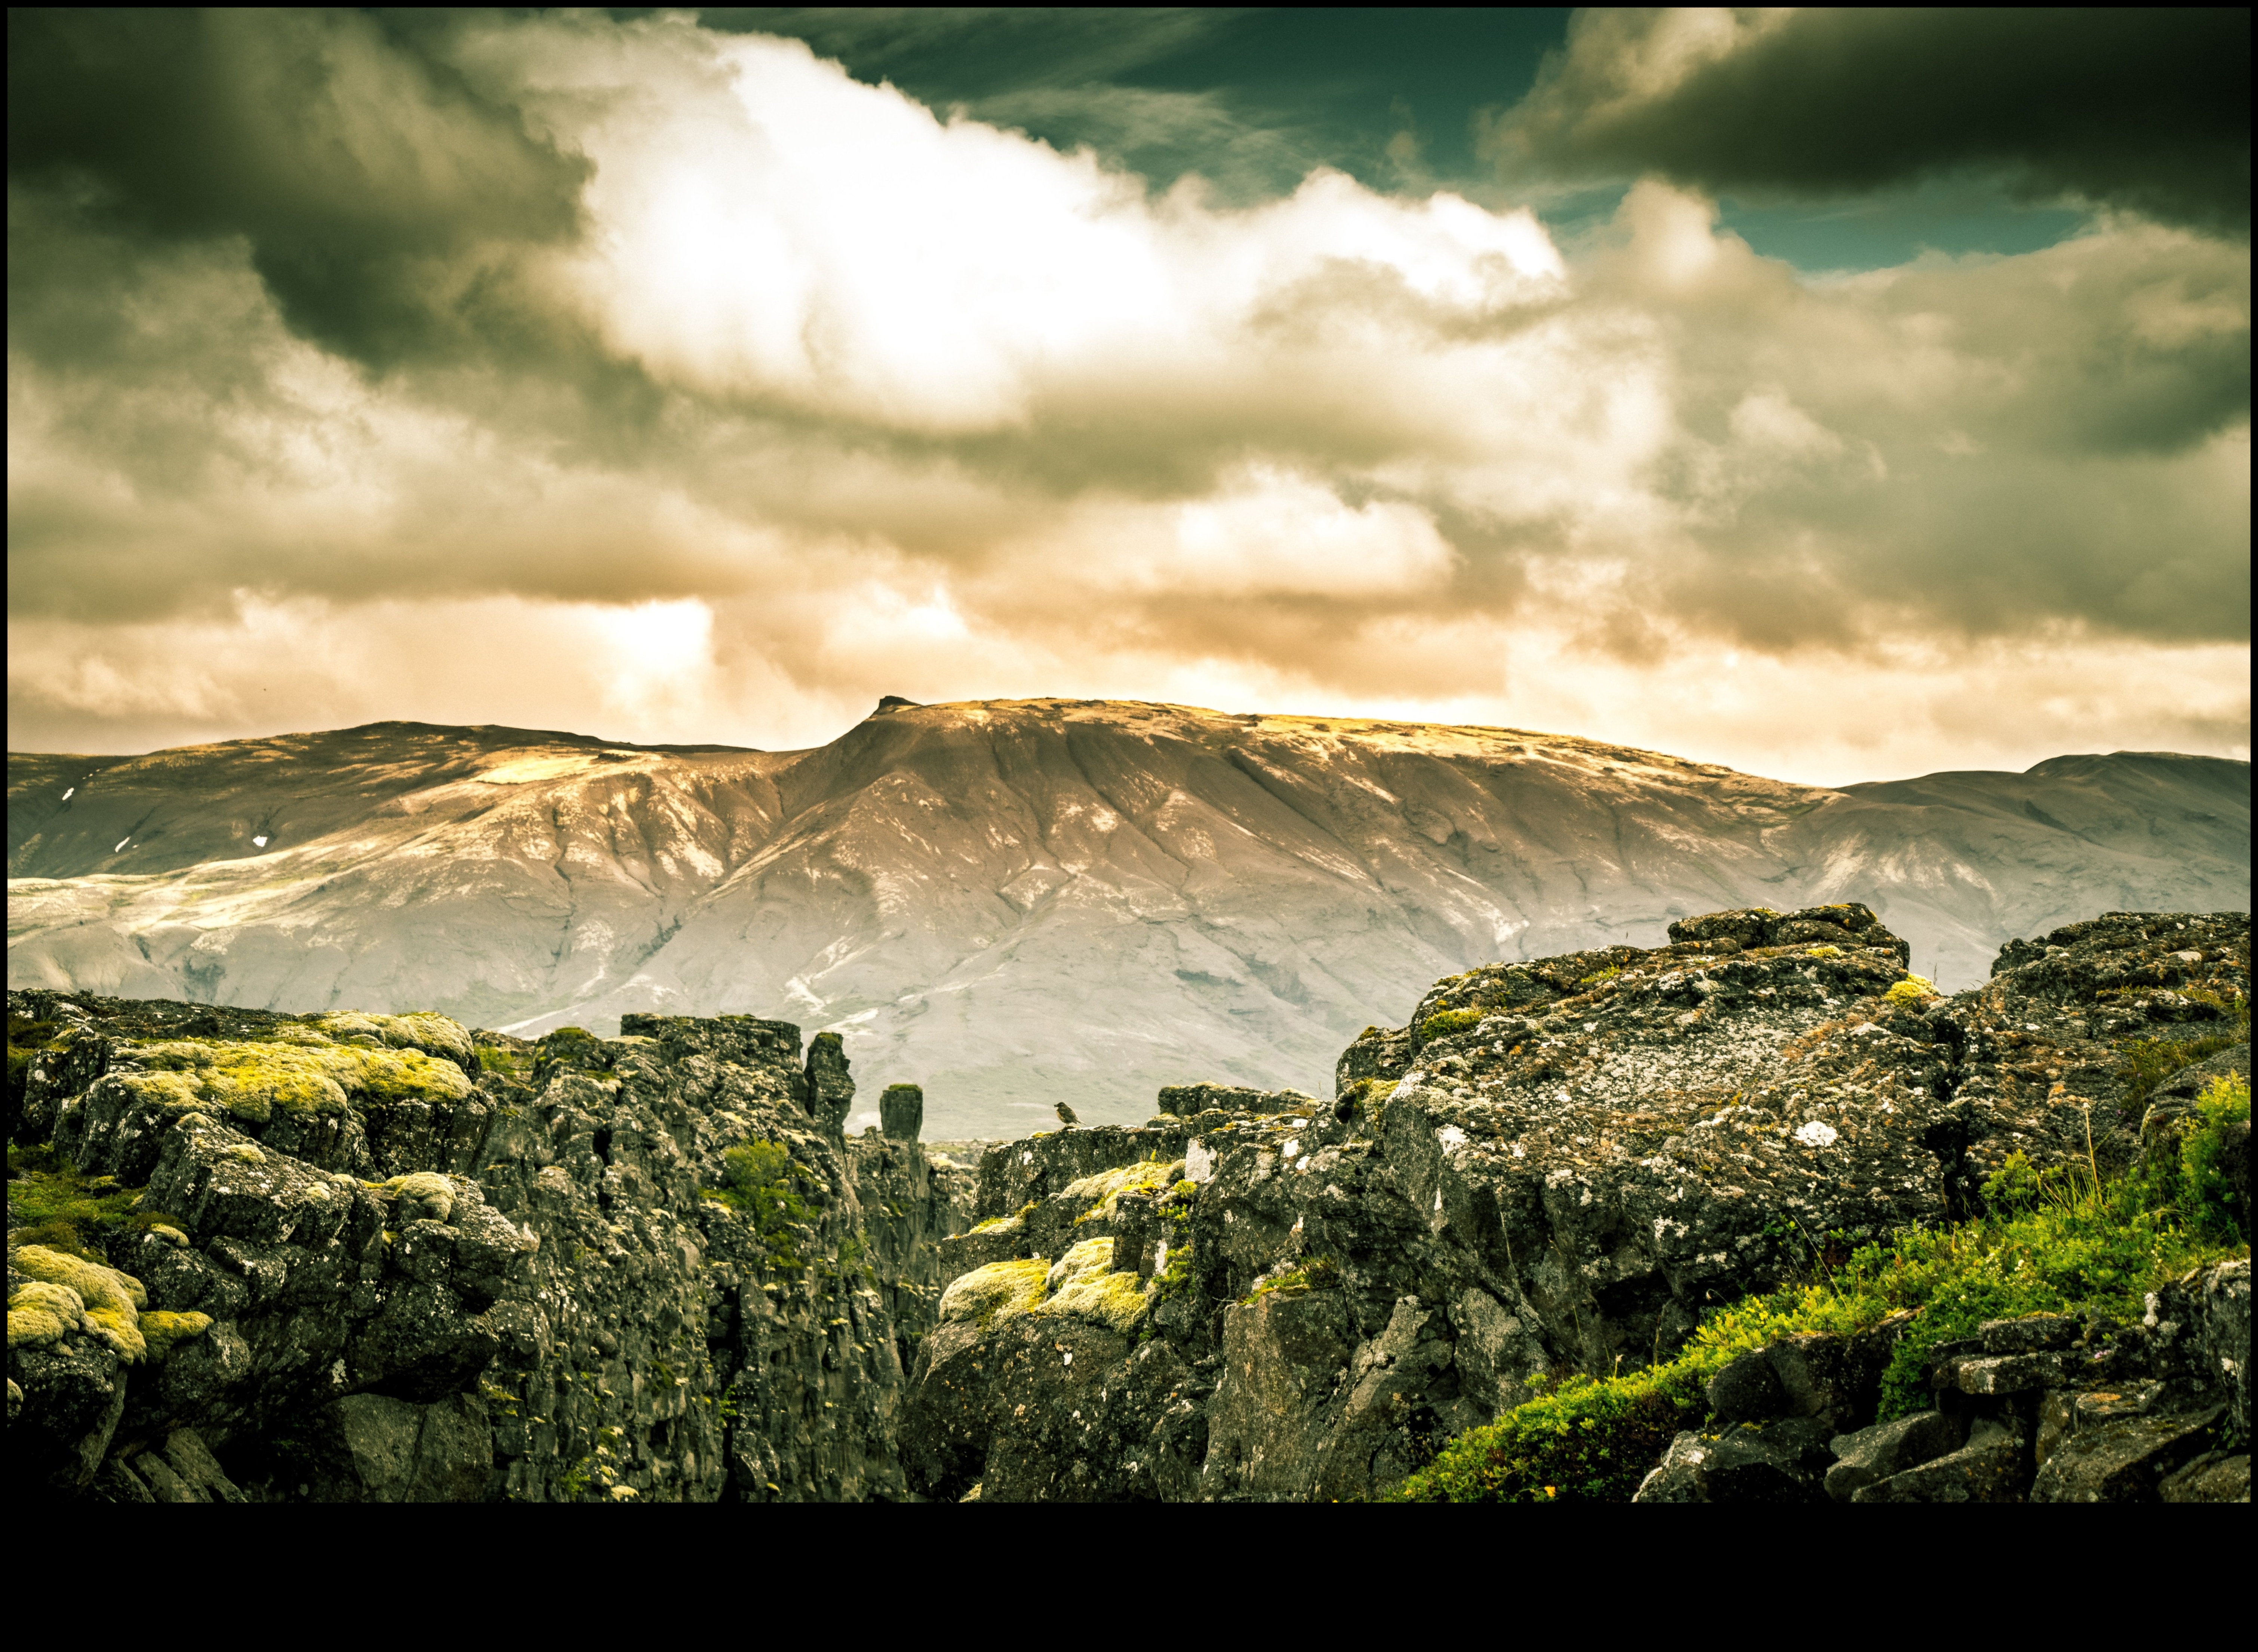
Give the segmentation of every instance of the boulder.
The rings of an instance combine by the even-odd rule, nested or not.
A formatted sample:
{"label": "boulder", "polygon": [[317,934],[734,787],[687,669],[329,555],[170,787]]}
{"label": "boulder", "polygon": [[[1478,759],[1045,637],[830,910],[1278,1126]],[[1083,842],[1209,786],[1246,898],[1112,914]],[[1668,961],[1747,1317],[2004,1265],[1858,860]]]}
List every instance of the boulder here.
{"label": "boulder", "polygon": [[2021,1502],[2031,1482],[2029,1439],[2020,1424],[2011,1417],[2006,1420],[1978,1419],[1971,1426],[1965,1443],[1956,1450],[1857,1489],[1849,1500],[1854,1502]]}
{"label": "boulder", "polygon": [[1850,1501],[1860,1490],[1961,1450],[1969,1434],[1965,1420],[1942,1411],[1926,1409],[1833,1439],[1828,1446],[1837,1460],[1825,1471],[1824,1490],[1836,1501]]}
{"label": "boulder", "polygon": [[1808,1419],[1797,1418],[1762,1427],[1744,1423],[1715,1435],[1683,1431],[1674,1439],[1660,1464],[1648,1475],[1633,1498],[1634,1502],[1809,1502],[1820,1499],[1826,1431]]}
{"label": "boulder", "polygon": [[2033,1502],[2134,1502],[2160,1500],[2160,1482],[2184,1464],[2210,1450],[2218,1438],[2226,1407],[2217,1405],[2195,1414],[2123,1417],[2080,1429],[2061,1443],[2038,1471],[2029,1495]]}
{"label": "boulder", "polygon": [[2201,1454],[2159,1482],[2159,1500],[2168,1502],[2248,1503],[2251,1500],[2251,1460],[2248,1453],[2231,1454],[2215,1451]]}

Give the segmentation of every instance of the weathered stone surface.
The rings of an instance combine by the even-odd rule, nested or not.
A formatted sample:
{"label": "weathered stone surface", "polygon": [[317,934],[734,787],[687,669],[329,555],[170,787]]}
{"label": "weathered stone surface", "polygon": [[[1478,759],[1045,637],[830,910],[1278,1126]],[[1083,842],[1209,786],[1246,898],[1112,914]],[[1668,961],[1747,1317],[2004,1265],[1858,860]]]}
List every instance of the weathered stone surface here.
{"label": "weathered stone surface", "polygon": [[2226,1402],[2230,1426],[2247,1438],[2250,1414],[2251,1280],[2249,1258],[2244,1258],[2183,1278],[2151,1294],[2143,1323],[2148,1358],[2157,1375],[2199,1393],[2218,1387]]}
{"label": "weathered stone surface", "polygon": [[[1267,1500],[1303,1500],[1312,1494],[1321,1463],[1344,1453],[1325,1450],[1339,1414],[1353,1398],[1343,1391],[1356,1337],[1337,1292],[1267,1292],[1247,1303],[1226,1308],[1223,1318],[1222,1374],[1209,1407],[1209,1450],[1204,1470],[1210,1496],[1226,1494]],[[1408,1318],[1398,1344],[1417,1358],[1418,1322]],[[1358,1410],[1367,1417],[1387,1400],[1368,1388]],[[1356,1470],[1345,1462],[1336,1466],[1334,1478],[1358,1478]]]}
{"label": "weathered stone surface", "polygon": [[1962,1395],[2001,1396],[2035,1393],[2063,1384],[2077,1376],[2079,1361],[2059,1354],[2024,1354],[1966,1358],[1956,1362],[1949,1372],[1952,1385]]}
{"label": "weathered stone surface", "polygon": [[1792,1419],[1761,1427],[1745,1422],[1718,1433],[1681,1432],[1634,1496],[1634,1502],[1808,1502],[1819,1499],[1826,1431],[1808,1419]]}
{"label": "weathered stone surface", "polygon": [[2002,1421],[1978,1419],[1970,1429],[1967,1441],[1960,1449],[1856,1490],[1850,1500],[1854,1502],[2012,1502],[2023,1500],[2031,1481],[2030,1443],[2022,1428],[2012,1418]]}
{"label": "weathered stone surface", "polygon": [[879,1130],[887,1137],[906,1141],[916,1141],[921,1133],[924,1114],[924,1095],[920,1086],[906,1083],[890,1084],[881,1094]]}
{"label": "weathered stone surface", "polygon": [[2168,1391],[2165,1383],[2149,1379],[2108,1388],[2063,1389],[2048,1393],[2039,1403],[2034,1462],[2041,1468],[2069,1437],[2077,1433],[2120,1420],[2147,1415],[2166,1400]]}
{"label": "weathered stone surface", "polygon": [[2225,1407],[2214,1406],[2198,1414],[2125,1417],[2080,1429],[2061,1443],[2038,1471],[2029,1495],[2034,1502],[2122,1502],[2158,1500],[2161,1480],[2211,1447],[2217,1438]]}
{"label": "weathered stone surface", "polygon": [[845,1120],[851,1109],[856,1088],[838,1033],[820,1033],[811,1041],[806,1063],[811,1111],[823,1129],[835,1133],[843,1131]]}
{"label": "weathered stone surface", "polygon": [[1751,1349],[1736,1355],[1711,1378],[1705,1391],[1712,1411],[1722,1421],[1733,1422],[1767,1418],[1780,1414],[1787,1403],[1778,1376],[1766,1350]]}
{"label": "weathered stone surface", "polygon": [[1968,1431],[1964,1420],[1951,1414],[1932,1410],[1915,1413],[1833,1439],[1828,1447],[1837,1459],[1825,1473],[1824,1487],[1828,1496],[1837,1501],[1850,1500],[1862,1489],[1959,1450],[1965,1443]]}
{"label": "weathered stone surface", "polygon": [[2049,1314],[2034,1314],[2018,1318],[1985,1322],[1978,1329],[1985,1354],[1997,1356],[2067,1350],[2080,1337],[2084,1328],[2079,1322],[2065,1316]]}
{"label": "weathered stone surface", "polygon": [[2159,1485],[2160,1500],[2166,1502],[2247,1503],[2251,1500],[2251,1471],[2249,1453],[2205,1452],[2164,1478]]}

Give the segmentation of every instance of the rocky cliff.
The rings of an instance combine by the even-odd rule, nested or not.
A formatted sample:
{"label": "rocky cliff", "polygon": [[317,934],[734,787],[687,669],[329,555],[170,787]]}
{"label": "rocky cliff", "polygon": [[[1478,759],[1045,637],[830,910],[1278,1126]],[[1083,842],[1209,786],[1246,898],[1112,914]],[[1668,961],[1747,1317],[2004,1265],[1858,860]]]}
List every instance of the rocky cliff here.
{"label": "rocky cliff", "polygon": [[2213,1080],[2242,1084],[2241,1123],[2211,1111],[2204,1173],[2241,1231],[2131,1315],[2010,1316],[1949,1336],[1942,1305],[1743,1349],[1608,1439],[1630,1456],[1589,1482],[1652,1500],[2247,1498],[2247,916],[2112,914],[2006,947],[1986,985],[1946,996],[1906,969],[1907,944],[1864,904],[1783,913],[1743,909],[1679,920],[1662,947],[1614,947],[1479,968],[1438,981],[1402,1028],[1369,1028],[1342,1053],[1330,1096],[1214,1084],[1169,1087],[1144,1125],[1067,1126],[990,1149],[973,1177],[917,1145],[918,1097],[893,1091],[882,1110],[898,1134],[845,1132],[855,1094],[841,1041],[770,1021],[629,1016],[616,1039],[562,1031],[529,1043],[427,1016],[295,1016],[33,992],[10,994],[10,1443],[18,1482],[102,1499],[1278,1500],[1371,1498],[1431,1485],[1492,1429],[1592,1379],[1681,1369],[1730,1308],[1824,1271],[1857,1246],[1980,1216],[2025,1179],[2110,1176],[2175,1152]]}
{"label": "rocky cliff", "polygon": [[1527,731],[1219,713],[1137,703],[1038,700],[887,707],[823,748],[800,753],[630,747],[539,731],[394,724],[120,757],[9,756],[9,985],[293,1010],[427,1009],[529,1036],[566,1023],[610,1033],[622,1015],[750,1010],[841,1032],[862,1073],[925,1084],[937,1134],[1003,1137],[1045,1124],[1062,1090],[1089,1121],[1140,1122],[1159,1086],[1198,1079],[1323,1089],[1335,1053],[1381,1006],[1401,1006],[1440,975],[1625,940],[1655,946],[1672,920],[1723,906],[1794,906],[1867,895],[1928,977],[1972,984],[2007,938],[2044,932],[2098,908],[2247,907],[2249,897],[2249,765],[2152,753],[2056,758],[2024,774],[1961,774],[1839,789],[1787,783],[1658,753]]}
{"label": "rocky cliff", "polygon": [[905,1496],[896,1439],[905,1363],[934,1316],[938,1239],[960,1228],[970,1178],[906,1140],[841,1130],[854,1089],[834,1036],[802,1051],[798,1028],[750,1018],[634,1017],[618,1039],[564,1032],[526,1046],[430,1016],[300,1017],[35,993],[11,995],[10,1448],[16,1483],[113,1500],[849,1500]]}
{"label": "rocky cliff", "polygon": [[[1868,1240],[1974,1214],[2000,1172],[2121,1171],[2189,1103],[2143,1095],[2127,1053],[2225,1049],[2177,1072],[2179,1084],[2239,1072],[2246,1088],[2233,1171],[2245,1258],[2186,1284],[2142,1325],[2004,1324],[1936,1349],[1948,1423],[1885,1454],[1896,1472],[1975,1450],[1992,1498],[2029,1490],[2042,1399],[2077,1407],[2116,1384],[2175,1467],[2247,1427],[2247,917],[2113,915],[2008,948],[1987,986],[1947,998],[1905,970],[1906,945],[1855,903],[1795,912],[1727,911],[1676,924],[1664,948],[1614,947],[1472,972],[1439,982],[1402,1030],[1371,1029],[1343,1054],[1333,1097],[1197,1088],[1162,1092],[1163,1112],[1141,1128],[1064,1131],[992,1150],[982,1167],[978,1224],[943,1245],[959,1267],[915,1367],[903,1445],[912,1483],[940,1497],[1317,1500],[1386,1494],[1451,1442],[1580,1374],[1611,1375],[1668,1361],[1714,1308],[1772,1288]],[[1787,1371],[1756,1398],[1712,1393],[1694,1420],[1780,1423],[1761,1449],[1686,1429],[1665,1487],[1670,1497],[1730,1499],[1696,1473],[1721,1449],[1775,1464],[1764,1496],[1820,1495],[1836,1444],[1870,1456],[1882,1376],[1914,1315],[1899,1315],[1850,1342],[1809,1336],[1758,1361]],[[1969,1484],[1932,1469],[1948,1500]]]}

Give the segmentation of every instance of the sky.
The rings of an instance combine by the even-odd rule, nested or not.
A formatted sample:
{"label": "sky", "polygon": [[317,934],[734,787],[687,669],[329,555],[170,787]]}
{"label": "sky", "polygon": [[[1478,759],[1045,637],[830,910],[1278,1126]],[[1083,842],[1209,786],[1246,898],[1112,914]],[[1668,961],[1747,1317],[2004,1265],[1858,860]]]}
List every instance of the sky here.
{"label": "sky", "polygon": [[2247,11],[714,11],[9,13],[9,746],[110,753],[396,718],[792,749],[834,739],[888,693],[925,701],[1055,695],[1520,727],[1615,741],[1800,781],[1837,783],[2130,748],[2248,757],[2250,459]]}

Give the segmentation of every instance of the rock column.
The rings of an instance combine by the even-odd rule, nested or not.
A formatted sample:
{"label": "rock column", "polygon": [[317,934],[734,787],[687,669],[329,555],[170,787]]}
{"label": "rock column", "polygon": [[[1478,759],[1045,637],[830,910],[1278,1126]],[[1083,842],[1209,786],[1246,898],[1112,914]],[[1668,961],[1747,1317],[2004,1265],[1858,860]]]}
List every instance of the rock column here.
{"label": "rock column", "polygon": [[921,1131],[924,1102],[921,1086],[907,1083],[888,1085],[882,1094],[880,1103],[880,1126],[883,1135],[911,1142],[917,1140]]}
{"label": "rock column", "polygon": [[827,1132],[841,1135],[856,1090],[839,1033],[827,1032],[817,1034],[810,1042],[806,1067],[810,1113]]}

